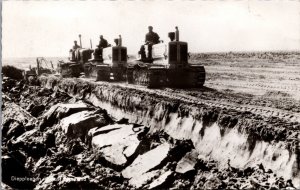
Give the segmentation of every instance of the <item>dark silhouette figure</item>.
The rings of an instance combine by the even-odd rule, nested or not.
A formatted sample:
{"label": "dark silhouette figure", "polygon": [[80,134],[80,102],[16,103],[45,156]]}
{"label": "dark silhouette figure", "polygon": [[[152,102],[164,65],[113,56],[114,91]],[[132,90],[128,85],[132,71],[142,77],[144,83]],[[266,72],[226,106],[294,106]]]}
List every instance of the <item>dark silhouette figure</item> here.
{"label": "dark silhouette figure", "polygon": [[140,49],[139,54],[141,54],[142,59],[152,59],[152,47],[154,44],[158,44],[159,42],[159,38],[160,38],[158,34],[154,32],[153,31],[153,27],[151,26],[148,27],[149,32],[146,34],[145,39],[145,45],[148,45],[148,54],[146,58],[146,54],[144,45],[142,45]]}
{"label": "dark silhouette figure", "polygon": [[108,47],[108,43],[106,39],[103,38],[103,35],[100,35],[100,41],[98,47],[100,48],[104,48]]}
{"label": "dark silhouette figure", "polygon": [[77,44],[77,41],[74,41],[73,51],[74,50],[75,50],[81,47]]}
{"label": "dark silhouette figure", "polygon": [[159,38],[160,38],[158,34],[154,32],[153,31],[153,27],[151,26],[148,27],[149,32],[146,34],[145,39],[145,43],[148,44],[153,44],[151,45],[159,43]]}

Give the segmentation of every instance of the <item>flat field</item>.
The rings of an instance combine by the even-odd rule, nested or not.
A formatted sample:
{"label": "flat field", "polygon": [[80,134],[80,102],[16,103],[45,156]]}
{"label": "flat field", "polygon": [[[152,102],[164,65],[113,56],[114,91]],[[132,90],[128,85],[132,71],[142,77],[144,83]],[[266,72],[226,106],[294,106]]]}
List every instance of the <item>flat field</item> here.
{"label": "flat field", "polygon": [[222,104],[234,106],[238,109],[249,109],[255,112],[261,112],[271,116],[290,117],[295,119],[299,117],[300,109],[300,52],[256,52],[252,53],[213,53],[191,54],[190,63],[199,63],[205,65],[206,73],[205,92],[198,93],[188,92],[189,94],[193,93],[194,95],[207,94],[205,97],[211,100],[220,102]]}

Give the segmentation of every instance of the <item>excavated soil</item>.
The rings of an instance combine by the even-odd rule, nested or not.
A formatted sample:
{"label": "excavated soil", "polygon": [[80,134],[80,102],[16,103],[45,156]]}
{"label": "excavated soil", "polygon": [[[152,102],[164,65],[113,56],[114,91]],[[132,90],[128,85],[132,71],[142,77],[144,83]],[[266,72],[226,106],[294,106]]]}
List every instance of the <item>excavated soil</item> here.
{"label": "excavated soil", "polygon": [[260,189],[293,189],[300,188],[300,108],[299,96],[300,92],[298,55],[270,54],[237,55],[229,53],[225,55],[191,55],[192,62],[199,63],[200,58],[207,71],[207,79],[204,89],[150,89],[140,86],[118,83],[96,82],[92,79],[78,78],[63,79],[56,76],[41,76],[38,81],[30,81],[30,84],[4,76],[2,83],[2,119],[2,187],[6,189],[18,188],[37,189],[100,189],[104,188],[125,189]]}
{"label": "excavated soil", "polygon": [[[206,104],[201,96],[208,97],[217,92],[210,89],[196,91],[197,95],[190,92],[177,96],[183,90],[161,89],[156,90],[130,86],[123,84],[94,83],[84,79],[60,79],[53,76],[40,78],[40,84],[32,86],[6,77],[3,81],[2,130],[2,171],[3,178],[2,187],[7,188],[50,189],[98,189],[102,188],[131,189],[147,188],[152,189],[170,188],[175,189],[214,189],[218,188],[267,189],[289,188],[298,187],[296,178],[299,174],[299,154],[297,147],[299,131],[299,124],[283,117],[273,117],[269,118],[249,111],[241,111],[233,109],[232,105],[221,107],[210,102]],[[256,160],[247,160],[248,164],[238,163],[238,151],[234,152],[233,148],[237,148],[245,154],[250,153],[256,156],[260,156],[259,149],[264,149],[266,157],[272,155],[275,164],[283,164],[280,168],[273,169],[263,157]],[[223,145],[228,147],[227,154],[222,154]],[[241,144],[230,141],[234,136],[236,141],[246,141]],[[281,171],[289,171],[291,175],[281,175]]]}

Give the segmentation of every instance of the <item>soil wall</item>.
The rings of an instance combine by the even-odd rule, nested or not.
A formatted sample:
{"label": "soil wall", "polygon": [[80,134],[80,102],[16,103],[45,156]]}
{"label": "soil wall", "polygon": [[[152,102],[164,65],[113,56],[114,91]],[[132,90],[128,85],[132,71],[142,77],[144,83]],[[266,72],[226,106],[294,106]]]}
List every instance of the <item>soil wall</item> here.
{"label": "soil wall", "polygon": [[266,171],[270,169],[276,174],[282,176],[287,179],[292,179],[296,187],[300,187],[300,170],[299,129],[299,123],[292,123],[274,118],[269,118],[256,114],[211,106],[195,102],[187,102],[176,99],[156,93],[158,91],[163,92],[163,90],[151,90],[141,87],[136,88],[132,86],[107,83],[103,82],[92,82],[85,79],[61,79],[53,76],[51,77],[40,77],[40,81],[42,86],[56,90],[65,92],[72,96],[82,99],[107,110],[109,114],[117,119],[128,118],[130,122],[142,124],[150,128],[150,132],[164,131],[172,137],[176,139],[191,139],[201,159],[212,159],[217,160],[220,168],[229,164],[233,167],[243,168],[256,166],[262,164]]}

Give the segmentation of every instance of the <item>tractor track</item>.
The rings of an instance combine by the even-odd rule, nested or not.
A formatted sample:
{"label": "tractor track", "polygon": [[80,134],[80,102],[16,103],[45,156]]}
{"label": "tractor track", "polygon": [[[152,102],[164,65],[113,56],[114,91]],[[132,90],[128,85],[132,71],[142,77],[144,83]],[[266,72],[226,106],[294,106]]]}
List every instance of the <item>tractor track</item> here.
{"label": "tractor track", "polygon": [[247,68],[247,70],[242,70],[241,72],[241,68],[237,67],[231,67],[229,68],[225,66],[226,67],[220,67],[222,66],[214,67],[212,66],[207,70],[212,72],[209,73],[226,73],[226,74],[230,73],[234,74],[239,73],[256,74],[256,75],[263,74],[283,74],[281,75],[287,74],[291,74],[296,75],[300,74],[300,72],[296,70],[298,69],[297,67],[285,69],[281,68]]}
{"label": "tractor track", "polygon": [[[237,82],[232,82],[226,85],[227,86],[231,86],[243,88],[249,88],[259,89],[272,90],[282,91],[299,92],[300,94],[300,87],[292,85],[288,86],[283,85],[265,84],[253,82],[249,83],[244,83],[239,81]],[[211,85],[218,85],[222,84],[223,86],[225,85],[220,82],[216,81],[210,82],[212,81],[209,81],[205,83]]]}
{"label": "tractor track", "polygon": [[264,117],[269,118],[273,117],[281,119],[290,122],[299,122],[300,124],[300,113],[297,113],[285,110],[275,108],[259,106],[255,105],[240,104],[231,102],[226,102],[222,100],[223,102],[216,100],[203,99],[199,99],[199,98],[188,94],[181,91],[178,92],[177,90],[169,89],[159,90],[161,89],[149,89],[143,86],[139,86],[135,85],[135,86],[127,84],[117,84],[117,85],[122,87],[129,88],[146,92],[150,94],[154,94],[159,96],[164,97],[183,102],[194,104],[202,105],[206,105],[211,107],[215,107],[225,109],[230,109],[242,112],[251,112],[252,114],[264,116]]}
{"label": "tractor track", "polygon": [[151,96],[151,95],[158,96],[169,99],[195,105],[200,105],[198,106],[205,105],[210,107],[221,108],[221,109],[234,110],[240,112],[249,112],[255,115],[262,116],[266,118],[266,119],[274,117],[290,123],[296,122],[300,123],[300,113],[271,107],[268,107],[250,104],[244,104],[231,102],[229,98],[222,99],[218,100],[211,100],[216,97],[212,94],[204,97],[205,99],[195,96],[189,94],[187,93],[193,92],[193,89],[189,90],[172,89],[168,88],[162,89],[150,89],[145,86],[140,85],[136,85],[124,83],[120,83],[112,82],[114,83],[99,81],[95,82],[92,78],[82,78],[79,80],[87,81],[91,83],[113,87],[116,87],[133,90],[131,92],[138,91],[146,93]]}

